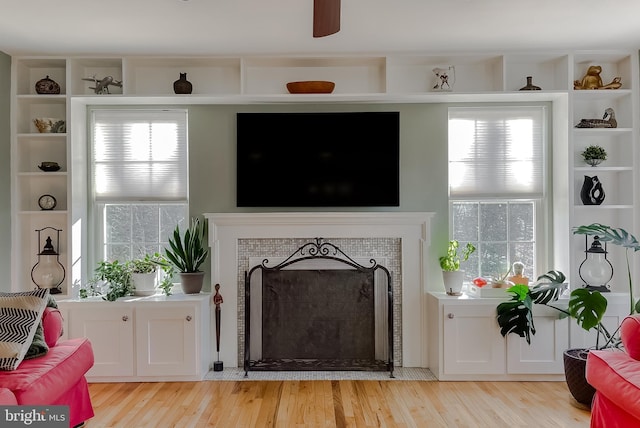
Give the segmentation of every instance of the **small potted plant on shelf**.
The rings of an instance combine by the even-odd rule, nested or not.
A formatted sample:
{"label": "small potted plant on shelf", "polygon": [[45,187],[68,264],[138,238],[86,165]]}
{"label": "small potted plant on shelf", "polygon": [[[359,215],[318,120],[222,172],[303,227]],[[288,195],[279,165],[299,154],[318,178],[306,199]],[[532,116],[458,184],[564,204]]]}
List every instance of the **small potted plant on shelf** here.
{"label": "small potted plant on shelf", "polygon": [[581,154],[585,162],[586,163],[591,166],[594,167],[598,165],[607,159],[607,154],[606,150],[602,147],[598,145],[590,145],[584,149],[584,150]]}
{"label": "small potted plant on shelf", "polygon": [[169,240],[169,248],[165,248],[165,254],[170,263],[172,263],[178,271],[181,278],[181,284],[185,294],[196,294],[200,292],[203,286],[204,272],[199,269],[206,259],[208,254],[208,250],[205,246],[205,240],[206,230],[199,218],[192,218],[189,228],[182,234],[178,224]]}
{"label": "small potted plant on shelf", "polygon": [[459,243],[457,240],[450,240],[448,244],[446,255],[439,257],[439,262],[442,269],[444,283],[447,294],[456,296],[461,295],[461,293],[464,277],[464,271],[459,269],[461,262],[467,261],[469,257],[476,249],[474,245],[470,243],[466,244],[462,251],[462,255],[458,255]]}
{"label": "small potted plant on shelf", "polygon": [[[531,336],[536,333],[533,314],[533,304],[541,304],[559,311],[560,317],[569,317],[575,320],[578,325],[587,331],[595,329],[597,333],[595,347],[586,349],[579,348],[564,350],[564,361],[567,383],[571,393],[579,403],[589,404],[594,392],[584,377],[587,355],[590,349],[599,349],[619,347],[621,342],[618,333],[619,327],[611,333],[601,322],[607,308],[607,300],[600,291],[577,288],[570,292],[567,309],[554,305],[566,288],[565,275],[559,271],[551,271],[538,277],[538,283],[530,287],[522,284],[517,284],[507,290],[512,296],[511,300],[500,303],[497,308],[497,321],[500,327],[502,336],[513,333],[525,338],[530,345]],[[635,237],[622,228],[614,228],[601,224],[596,223],[586,226],[575,227],[572,233],[597,236],[599,240],[624,247],[626,251],[628,285],[630,305],[629,314],[640,313],[640,301],[636,302],[633,296],[633,287],[629,261],[629,250],[640,251],[640,245]]]}
{"label": "small potted plant on shelf", "polygon": [[[131,282],[136,295],[152,295],[156,293],[156,289],[160,284],[162,289],[168,296],[170,293],[170,286],[167,290],[166,280],[170,281],[173,273],[173,267],[165,257],[157,252],[152,255],[146,254],[142,257],[131,260],[128,264],[131,275]],[[159,283],[159,271],[163,272],[162,282]]]}

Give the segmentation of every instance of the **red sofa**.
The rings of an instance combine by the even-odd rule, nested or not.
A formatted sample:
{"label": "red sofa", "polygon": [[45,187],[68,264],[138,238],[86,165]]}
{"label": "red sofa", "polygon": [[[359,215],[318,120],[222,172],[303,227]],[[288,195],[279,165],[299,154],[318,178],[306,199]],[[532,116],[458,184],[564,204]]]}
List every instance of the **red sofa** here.
{"label": "red sofa", "polygon": [[58,341],[62,333],[63,318],[57,308],[46,307],[42,317],[43,332],[45,341],[49,347],[48,352],[43,356],[22,361],[16,370],[8,371],[0,371],[0,405],[69,405],[69,427],[75,427],[94,416],[85,374],[94,364],[94,355],[90,341],[86,338]]}
{"label": "red sofa", "polygon": [[625,350],[611,349],[589,352],[586,367],[587,381],[596,389],[591,408],[591,428],[617,428],[640,427],[640,315],[633,315],[625,318],[621,325],[620,334]]}

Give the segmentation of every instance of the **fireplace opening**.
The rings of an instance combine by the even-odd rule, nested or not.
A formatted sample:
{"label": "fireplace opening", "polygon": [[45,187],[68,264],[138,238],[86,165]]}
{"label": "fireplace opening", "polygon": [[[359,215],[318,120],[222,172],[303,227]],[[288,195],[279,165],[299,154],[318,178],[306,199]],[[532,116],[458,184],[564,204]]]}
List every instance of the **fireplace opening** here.
{"label": "fireplace opening", "polygon": [[356,370],[389,371],[393,378],[393,322],[392,309],[393,296],[390,272],[371,258],[366,266],[356,262],[334,245],[317,238],[315,242],[305,244],[285,260],[271,267],[267,258],[245,273],[245,373],[251,370]]}

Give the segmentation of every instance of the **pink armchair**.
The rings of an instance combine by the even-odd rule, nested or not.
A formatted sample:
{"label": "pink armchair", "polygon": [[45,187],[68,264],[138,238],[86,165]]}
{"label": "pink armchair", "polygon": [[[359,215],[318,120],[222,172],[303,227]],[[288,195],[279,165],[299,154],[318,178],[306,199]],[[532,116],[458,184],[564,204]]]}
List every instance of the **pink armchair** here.
{"label": "pink armchair", "polygon": [[640,427],[640,315],[633,315],[624,319],[621,326],[620,332],[625,351],[613,349],[589,351],[586,368],[587,380],[596,390],[591,409],[591,428],[617,428]]}
{"label": "pink armchair", "polygon": [[16,370],[8,371],[0,371],[0,405],[69,405],[69,426],[74,427],[82,424],[94,415],[85,374],[93,366],[94,358],[92,347],[88,339],[82,338],[59,341],[62,331],[62,317],[58,309],[46,307],[42,317],[44,339],[50,350],[43,356],[22,361]]}

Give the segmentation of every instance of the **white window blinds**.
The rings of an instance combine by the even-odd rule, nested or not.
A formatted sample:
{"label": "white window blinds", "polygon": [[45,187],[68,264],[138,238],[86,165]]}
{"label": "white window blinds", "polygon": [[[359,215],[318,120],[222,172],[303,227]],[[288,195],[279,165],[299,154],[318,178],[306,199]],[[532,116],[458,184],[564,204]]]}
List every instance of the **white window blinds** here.
{"label": "white window blinds", "polygon": [[541,106],[530,106],[524,107],[507,106],[503,107],[493,107],[449,108],[449,190],[451,199],[501,198],[508,199],[526,198],[537,199],[543,197],[544,185],[544,124],[545,108]]}
{"label": "white window blinds", "polygon": [[93,171],[95,200],[99,202],[128,201],[186,201],[188,195],[187,110],[92,110],[93,154]]}

